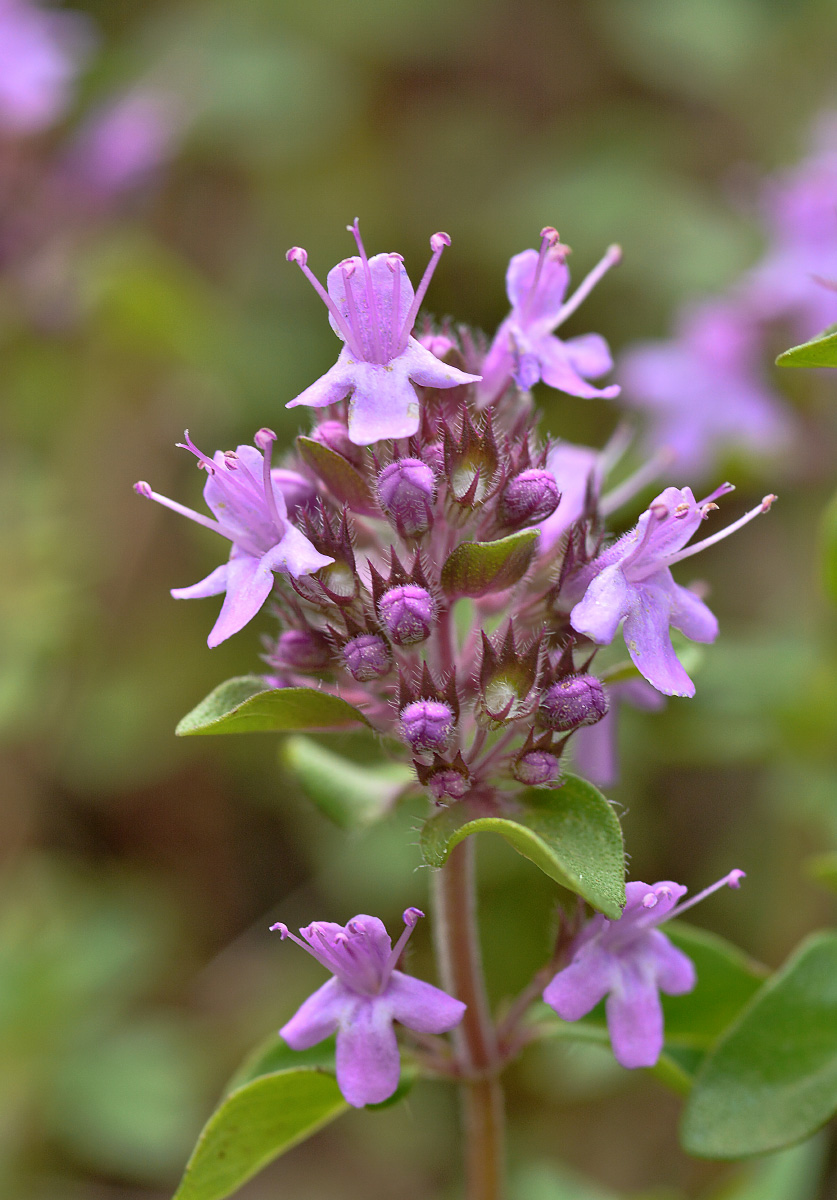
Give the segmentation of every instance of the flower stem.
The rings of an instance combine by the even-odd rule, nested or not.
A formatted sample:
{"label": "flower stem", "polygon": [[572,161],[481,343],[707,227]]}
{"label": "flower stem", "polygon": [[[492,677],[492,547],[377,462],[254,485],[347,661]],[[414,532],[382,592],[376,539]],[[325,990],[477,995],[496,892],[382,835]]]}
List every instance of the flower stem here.
{"label": "flower stem", "polygon": [[444,988],[468,1005],[462,1023],[454,1032],[456,1057],[461,1076],[467,1200],[502,1200],[504,1193],[504,1118],[502,1089],[497,1075],[499,1066],[496,1032],[489,1013],[482,968],[476,917],[474,846],[472,838],[467,838],[452,851],[445,866],[434,875],[435,933],[440,972]]}

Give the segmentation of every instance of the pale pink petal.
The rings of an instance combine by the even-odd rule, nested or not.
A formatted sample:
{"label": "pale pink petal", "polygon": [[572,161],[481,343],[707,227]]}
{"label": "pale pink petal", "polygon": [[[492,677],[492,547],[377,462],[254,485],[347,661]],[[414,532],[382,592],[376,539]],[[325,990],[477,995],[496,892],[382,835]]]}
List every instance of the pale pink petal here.
{"label": "pale pink petal", "polygon": [[281,571],[296,577],[312,573],[332,563],[334,559],[320,553],[304,535],[288,522],[285,528],[285,532],[281,540],[262,557],[261,565],[270,571]]}
{"label": "pale pink petal", "polygon": [[512,257],[507,270],[506,279],[508,297],[515,311],[514,318],[517,323],[529,325],[536,322],[553,328],[564,299],[569,282],[569,270],[563,257],[547,255],[542,267],[536,293],[531,295],[539,256],[538,250],[528,249]]}
{"label": "pale pink petal", "polygon": [[611,385],[600,390],[584,380],[575,368],[564,343],[556,337],[548,336],[540,339],[533,347],[540,361],[543,381],[551,387],[581,398],[592,398],[596,397],[610,399],[619,395],[620,389],[618,385]]}
{"label": "pale pink petal", "polygon": [[355,386],[355,362],[345,345],[335,364],[322,376],[291,401],[286,404],[287,408],[301,405],[319,408],[338,402],[346,398]]}
{"label": "pale pink petal", "polygon": [[646,945],[643,949],[643,954],[647,954],[649,961],[653,962],[658,988],[669,995],[681,995],[693,990],[697,981],[697,974],[692,960],[669,940],[659,929],[650,930]]}
{"label": "pale pink petal", "polygon": [[394,970],[386,991],[393,1017],[408,1028],[418,1032],[440,1034],[449,1031],[459,1023],[465,1012],[466,1005],[435,986]]}
{"label": "pale pink petal", "polygon": [[204,580],[188,587],[171,589],[171,595],[178,599],[188,599],[209,597],[225,592],[227,587],[228,564],[226,563],[212,571]]}
{"label": "pale pink petal", "polygon": [[677,658],[672,646],[669,625],[672,602],[669,590],[657,582],[648,580],[631,588],[631,608],[625,619],[623,633],[630,657],[642,675],[663,694],[690,697],[695,693],[694,685]]}
{"label": "pale pink petal", "polygon": [[613,360],[607,342],[599,334],[591,333],[567,340],[563,343],[566,354],[572,366],[578,374],[585,378],[597,378],[613,369]]}
{"label": "pale pink petal", "polygon": [[357,999],[335,977],[325,983],[304,1002],[293,1017],[278,1032],[293,1050],[308,1049],[335,1033],[343,1016],[354,1009]]}
{"label": "pale pink petal", "polygon": [[578,632],[584,634],[599,644],[609,644],[613,639],[621,621],[629,611],[634,599],[633,594],[634,590],[627,583],[619,563],[603,568],[590,582],[582,599],[570,612],[571,626]]}
{"label": "pale pink petal", "polygon": [[336,1067],[338,1084],[344,1097],[353,1106],[358,1107],[387,1100],[397,1088],[400,1071],[399,1051],[389,1008],[384,997],[357,998],[352,1010],[343,1014],[337,1037]]}
{"label": "pale pink petal", "polygon": [[243,628],[260,610],[270,594],[274,583],[272,571],[263,564],[263,560],[244,554],[237,554],[234,549],[228,564],[227,587],[226,596],[219,617],[208,638],[208,645],[213,648]]}
{"label": "pale pink petal", "polygon": [[481,376],[470,374],[445,363],[426,349],[414,338],[410,336],[405,350],[390,365],[403,364],[410,381],[421,386],[444,389],[456,386],[480,381]]}
{"label": "pale pink petal", "polygon": [[716,617],[701,599],[687,588],[674,584],[672,593],[673,603],[670,619],[672,626],[680,631],[691,640],[703,643],[712,643],[718,635],[718,622]]}
{"label": "pale pink petal", "polygon": [[650,1067],[656,1064],[663,1046],[663,1016],[657,988],[644,964],[623,960],[620,964],[619,980],[609,996],[606,1005],[607,1022],[614,1054],[618,1062],[626,1068]]}
{"label": "pale pink petal", "polygon": [[594,943],[583,947],[576,954],[569,966],[558,972],[544,990],[542,999],[565,1020],[574,1021],[586,1015],[599,1003],[613,986],[615,974],[618,970],[618,962],[614,956]]}
{"label": "pale pink petal", "polygon": [[381,440],[412,436],[417,432],[419,424],[419,398],[408,377],[405,364],[398,358],[388,364],[358,363],[353,369],[354,391],[350,400],[348,429],[350,441],[356,445],[370,445]]}

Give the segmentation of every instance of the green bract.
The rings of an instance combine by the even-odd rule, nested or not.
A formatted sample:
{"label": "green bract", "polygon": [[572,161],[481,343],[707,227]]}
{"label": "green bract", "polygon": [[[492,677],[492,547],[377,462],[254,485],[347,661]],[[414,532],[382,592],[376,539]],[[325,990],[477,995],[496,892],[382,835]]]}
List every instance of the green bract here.
{"label": "green bract", "polygon": [[776,365],[790,367],[837,367],[837,333],[832,326],[810,341],[791,348],[785,351],[776,358]]}
{"label": "green bract", "polygon": [[441,573],[442,586],[450,598],[469,597],[476,598],[508,588],[521,579],[528,569],[536,550],[539,532],[530,528],[492,542],[461,543],[446,560]]}

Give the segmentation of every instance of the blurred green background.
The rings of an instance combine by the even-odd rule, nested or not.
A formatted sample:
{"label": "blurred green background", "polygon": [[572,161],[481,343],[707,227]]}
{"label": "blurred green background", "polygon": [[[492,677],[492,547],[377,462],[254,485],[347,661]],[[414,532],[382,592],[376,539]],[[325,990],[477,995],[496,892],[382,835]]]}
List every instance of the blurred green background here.
{"label": "blurred green background", "polygon": [[[3,738],[0,903],[0,1195],[9,1200],[151,1200],[168,1196],[217,1091],[250,1044],[284,1021],[322,977],[316,965],[266,935],[270,921],[341,920],[368,910],[395,924],[403,907],[426,900],[411,811],[363,836],[336,831],[280,776],[275,738],[174,740],[176,720],[221,679],[255,669],[260,622],[213,652],[204,645],[216,602],[174,603],[167,588],[192,583],[219,562],[216,540],[132,493],[134,479],[199,506],[202,478],[176,443],[185,426],[206,450],[246,441],[264,423],[290,439],[300,420],[282,406],[333,362],[336,347],[319,302],[283,254],[300,243],[320,276],[351,249],[344,225],[359,214],[370,251],[398,248],[416,278],[435,229],[453,236],[429,297],[432,310],[492,330],[505,313],[505,263],[551,223],[572,246],[576,279],[616,240],[625,260],[573,319],[570,332],[602,331],[614,347],[666,333],[682,299],[726,288],[762,248],[751,203],[762,174],[799,157],[812,116],[833,97],[837,4],[824,0],[276,0],[91,0],[66,7],[89,13],[101,32],[66,125],[119,88],[147,79],[179,95],[191,118],[180,148],[157,182],[67,238],[58,219],[34,253],[37,269],[0,276],[0,732]],[[835,445],[834,376],[772,374],[816,434],[816,453],[770,477],[739,463],[735,514],[752,495],[782,492],[774,512],[700,562],[723,627],[719,643],[705,652],[695,701],[672,701],[663,715],[623,713],[623,782],[616,786],[634,878],[676,878],[697,889],[735,865],[747,868],[748,883],[695,915],[775,967],[805,931],[833,920],[833,903],[805,873],[809,855],[837,847],[835,615],[818,585],[819,527]],[[736,1171],[687,1160],[675,1143],[678,1102],[645,1077],[630,1077],[597,1051],[552,1046],[530,1052],[510,1076],[512,1159],[520,1200],[580,1200],[582,1192],[556,1174],[561,1161],[599,1181],[591,1197],[716,1198]],[[440,1085],[423,1084],[402,1105],[376,1114],[352,1113],[243,1189],[246,1200],[454,1197],[458,1172],[453,1100]],[[554,891],[548,881],[509,850],[483,844],[485,955],[495,998],[521,987],[547,950]],[[545,429],[600,444],[618,419],[614,405],[544,395]],[[432,972],[427,929],[416,934],[416,969]],[[46,162],[63,134],[60,126],[36,145]]]}

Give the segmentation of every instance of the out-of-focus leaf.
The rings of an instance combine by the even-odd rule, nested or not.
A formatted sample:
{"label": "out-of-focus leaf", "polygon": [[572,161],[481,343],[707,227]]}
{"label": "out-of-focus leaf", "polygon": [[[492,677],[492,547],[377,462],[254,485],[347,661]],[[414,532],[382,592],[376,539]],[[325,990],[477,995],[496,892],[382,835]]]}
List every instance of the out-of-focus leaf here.
{"label": "out-of-focus leaf", "polygon": [[299,779],[306,794],[334,823],[343,828],[369,825],[389,812],[398,794],[413,780],[413,773],[407,766],[395,763],[362,767],[337,755],[303,735],[288,738],[281,750],[282,761]]}
{"label": "out-of-focus leaf", "polygon": [[329,489],[341,504],[347,504],[356,512],[376,513],[378,509],[368,485],[362,475],[341,455],[332,450],[327,446],[311,438],[300,436],[295,441],[303,459],[325,482]]}
{"label": "out-of-focus leaf", "polygon": [[833,893],[837,893],[837,852],[831,852],[809,857],[805,865],[806,873],[812,879]]}
{"label": "out-of-focus leaf", "polygon": [[837,604],[837,495],[835,495],[826,507],[823,513],[820,528],[820,542],[822,559],[823,585],[827,595],[831,601]]}
{"label": "out-of-focus leaf", "polygon": [[788,349],[777,357],[776,364],[780,366],[791,367],[837,367],[837,332],[833,326],[831,326],[816,337],[807,342]]}
{"label": "out-of-focus leaf", "polygon": [[823,1138],[818,1136],[788,1150],[767,1156],[756,1163],[745,1165],[735,1183],[726,1182],[718,1191],[714,1189],[704,1200],[817,1200],[821,1193],[819,1189],[819,1176],[822,1168],[825,1148]]}
{"label": "out-of-focus leaf", "polygon": [[837,1110],[837,933],[827,932],[808,937],[781,970],[767,981],[707,1058],[699,1072],[682,1122],[682,1141],[687,1151],[700,1157],[737,1158],[783,1148],[810,1136]]}
{"label": "out-of-focus leaf", "polygon": [[227,1095],[204,1128],[173,1200],[223,1200],[271,1161],[321,1128],[346,1110],[347,1106],[332,1075],[313,1069],[292,1069],[262,1075]]}
{"label": "out-of-focus leaf", "polygon": [[554,790],[528,789],[515,796],[516,808],[506,816],[482,816],[464,804],[446,809],[426,822],[421,832],[420,843],[425,862],[434,867],[441,867],[454,847],[466,837],[477,832],[497,832],[552,879],[585,899],[613,919],[618,918],[625,903],[624,878],[624,852],[620,825],[611,805],[593,785],[575,776],[567,775],[562,788]]}
{"label": "out-of-focus leaf", "polygon": [[522,578],[531,563],[539,537],[538,530],[524,530],[493,542],[459,544],[442,567],[441,582],[446,594],[452,598],[467,597],[477,598],[508,588]]}
{"label": "out-of-focus leaf", "polygon": [[516,1200],[619,1200],[619,1196],[609,1189],[605,1188],[567,1168],[550,1163],[531,1165],[518,1172],[515,1177],[513,1194]]}
{"label": "out-of-focus leaf", "polygon": [[270,689],[261,676],[244,676],[230,679],[216,688],[180,721],[176,729],[177,736],[239,733],[246,732],[287,732],[303,730],[344,728],[357,723],[368,724],[365,717],[355,708],[342,699],[313,688]]}

